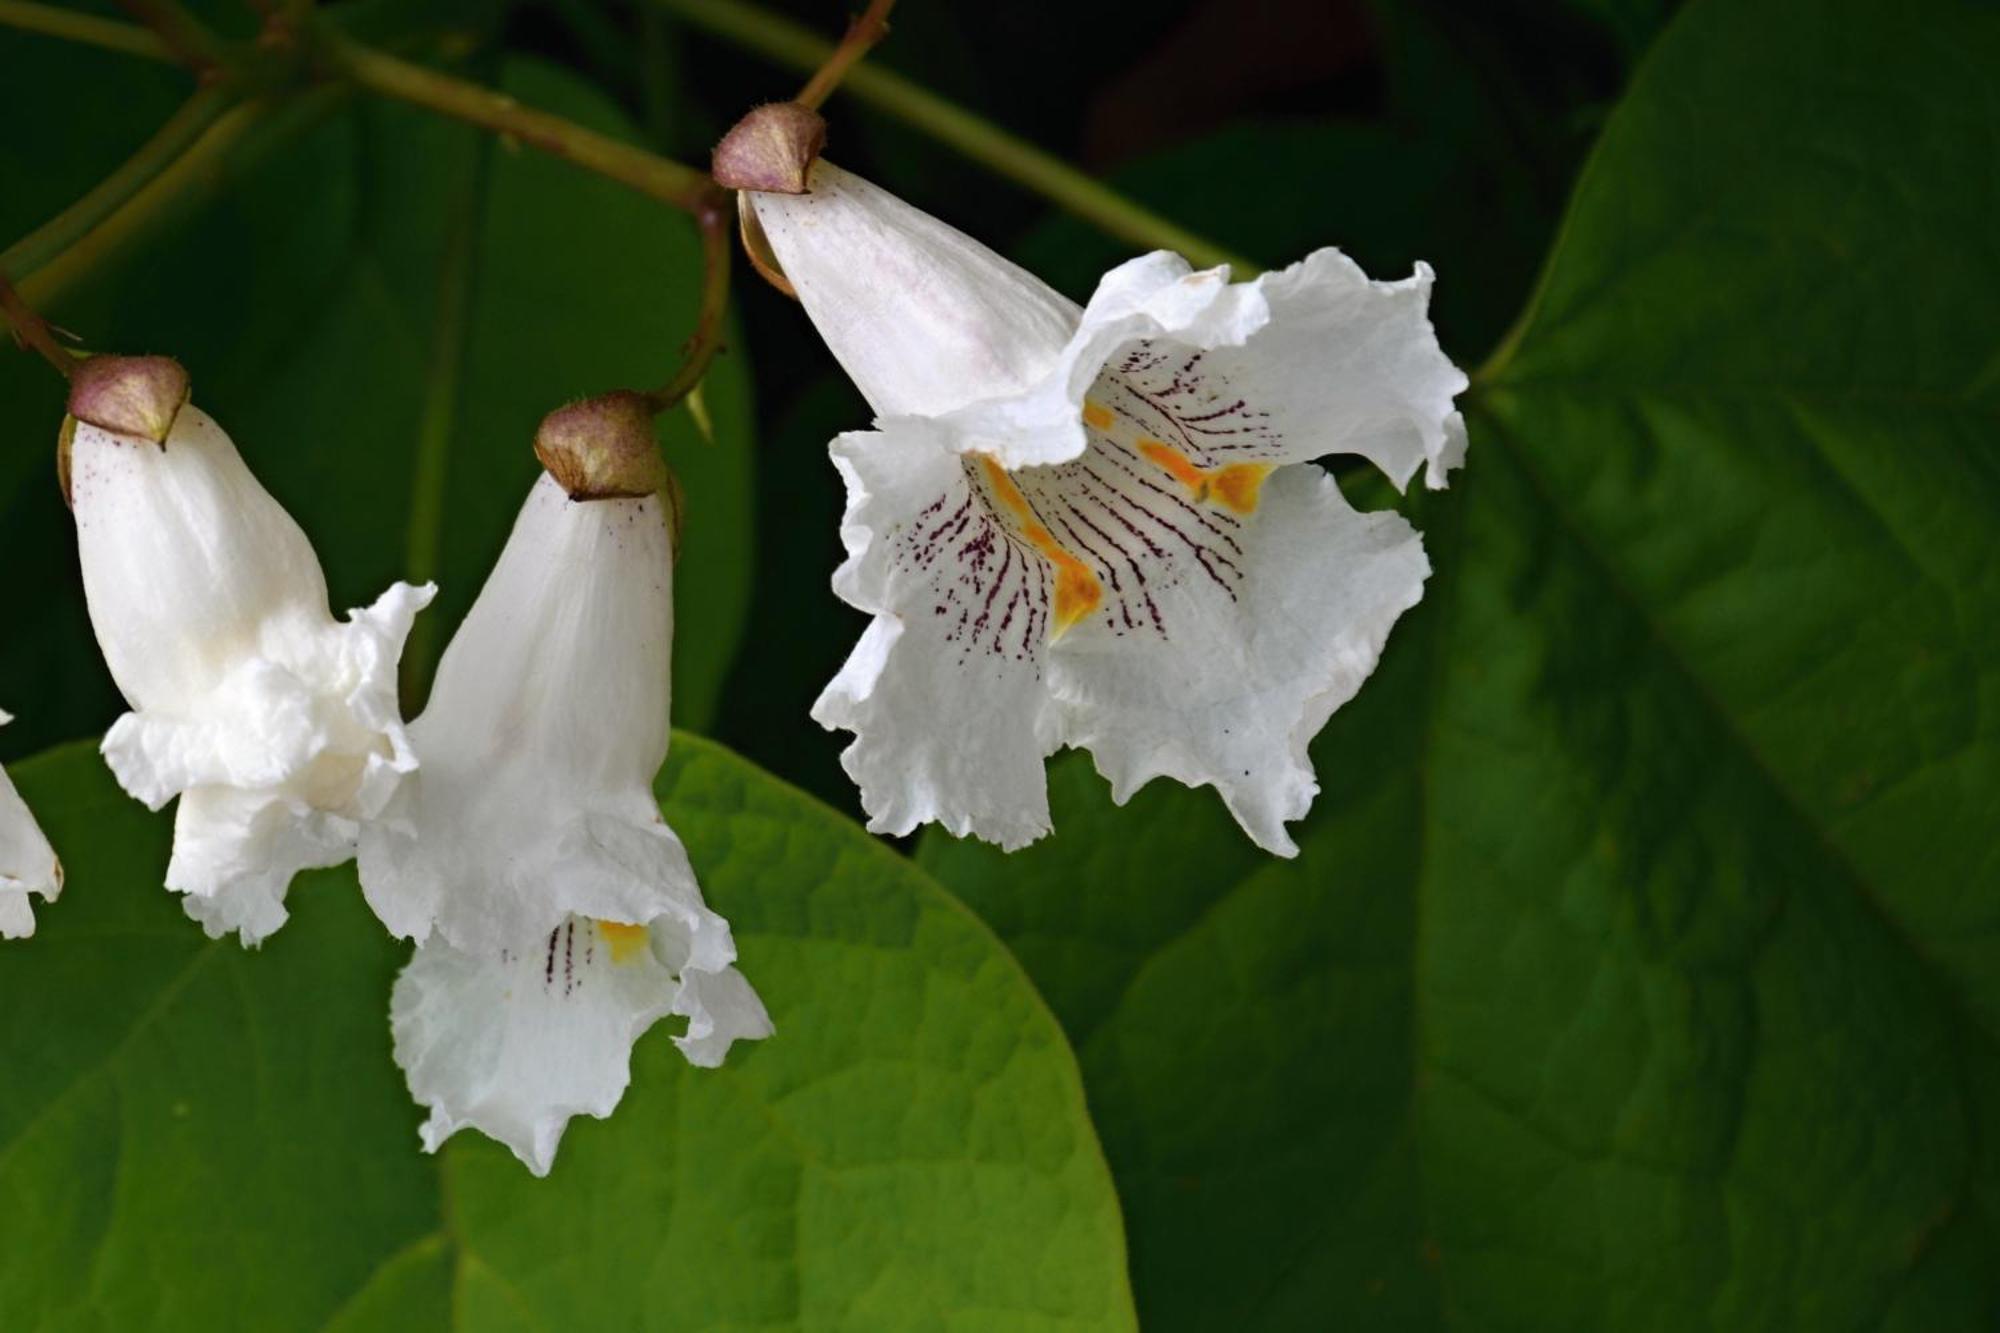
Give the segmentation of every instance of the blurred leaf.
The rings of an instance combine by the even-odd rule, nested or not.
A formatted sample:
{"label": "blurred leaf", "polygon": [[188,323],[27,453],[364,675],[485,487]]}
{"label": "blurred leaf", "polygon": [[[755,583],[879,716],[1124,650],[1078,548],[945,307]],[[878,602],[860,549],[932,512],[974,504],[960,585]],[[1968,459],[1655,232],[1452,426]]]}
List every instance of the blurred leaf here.
{"label": "blurred leaf", "polygon": [[296,919],[258,954],[201,938],[159,883],[170,825],[120,795],[89,747],[68,747],[13,770],[71,871],[63,900],[41,913],[41,934],[0,957],[0,1045],[9,1060],[0,1109],[0,1187],[16,1220],[0,1253],[0,1306],[7,1328],[292,1330],[767,1327],[1112,1329],[1132,1327],[1116,1203],[1063,1036],[1018,967],[987,931],[920,872],[841,818],[712,744],[682,735],[659,788],[713,904],[733,921],[745,969],[770,1005],[778,1035],[737,1049],[723,1070],[690,1070],[659,1029],[638,1046],[634,1086],[610,1121],[573,1121],[551,1178],[535,1181],[501,1147],[467,1133],[432,1160],[417,1150],[418,1119],[390,1059],[385,1003],[400,951],[370,917],[348,869],[313,874],[295,889]]}
{"label": "blurred leaf", "polygon": [[[0,26],[0,65],[9,75],[0,81],[0,115],[13,131],[0,137],[0,167],[4,167],[6,190],[0,190],[0,249],[79,198],[117,163],[137,149],[194,88],[194,79],[180,68]],[[116,87],[117,96],[84,96],[80,91]]]}
{"label": "blurred leaf", "polygon": [[[0,330],[0,570],[26,576],[0,580],[0,620],[9,627],[0,637],[0,706],[23,716],[0,741],[0,754],[24,754],[108,721],[104,700],[108,685],[92,651],[85,671],[58,663],[54,643],[90,643],[80,598],[50,597],[50,589],[74,582],[73,535],[54,490],[54,447],[65,399],[61,383],[37,357],[19,352]],[[0,27],[0,124],[17,128],[0,138],[0,250],[73,202],[142,143],[192,90],[192,79],[175,68]],[[78,96],[78,90],[117,88],[117,96]],[[51,528],[55,515],[64,516],[58,535]]]}
{"label": "blurred leaf", "polygon": [[[537,470],[530,443],[541,415],[575,396],[664,380],[693,324],[700,268],[698,241],[689,222],[623,187],[408,108],[356,102],[235,183],[209,207],[57,305],[51,314],[101,348],[173,352],[190,367],[197,399],[230,430],[254,470],[310,533],[326,568],[336,610],[365,603],[406,569],[420,439],[436,431],[445,450],[436,572],[442,595],[419,624],[433,656],[476,593]],[[18,630],[0,641],[0,694],[21,717],[9,749],[104,728],[121,707],[92,645],[74,567],[72,527],[53,482],[53,441],[62,403],[52,376],[28,389],[12,365],[0,413],[8,463],[0,478],[0,569],[31,568],[44,576],[0,584],[0,618]],[[685,413],[667,414],[660,430],[690,505],[678,590],[675,715],[685,725],[709,724],[747,612],[753,561],[749,376],[744,356],[719,359],[705,395],[717,441],[708,446]],[[502,86],[522,99],[608,131],[629,133],[616,111],[574,77],[516,60],[501,69]]]}
{"label": "blurred leaf", "polygon": [[2000,1314],[2000,1045],[2000,708],[2000,586],[1990,554],[2000,513],[2000,247],[1994,239],[2000,14],[1971,5],[1707,0],[1663,34],[1584,174],[1537,301],[1476,395],[1470,463],[1447,495],[1414,501],[1438,572],[1373,680],[1315,746],[1324,790],[1293,863],[1261,858],[1229,828],[1212,795],[1156,786],[1119,811],[1079,760],[1058,767],[1056,838],[1013,858],[931,837],[920,857],[1012,943],[1070,1031],[1127,1210],[1139,1304],[1148,1328],[1289,1327],[1990,1329]]}

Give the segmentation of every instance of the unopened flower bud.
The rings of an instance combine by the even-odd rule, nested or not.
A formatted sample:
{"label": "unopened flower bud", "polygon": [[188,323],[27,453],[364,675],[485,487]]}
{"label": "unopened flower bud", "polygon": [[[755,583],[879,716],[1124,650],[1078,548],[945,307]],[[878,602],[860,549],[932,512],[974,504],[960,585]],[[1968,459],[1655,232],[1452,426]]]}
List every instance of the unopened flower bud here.
{"label": "unopened flower bud", "polygon": [[560,407],[545,418],[535,436],[535,453],[549,474],[574,501],[643,497],[660,492],[667,485],[667,468],[658,448],[651,406],[643,394],[621,390]]}
{"label": "unopened flower bud", "polygon": [[757,107],[740,120],[721,140],[712,156],[712,174],[717,183],[729,189],[796,195],[808,192],[810,170],[826,143],[826,123],[816,111],[795,102],[778,102]]}
{"label": "unopened flower bud", "polygon": [[164,446],[178,414],[190,397],[190,379],[184,368],[170,357],[97,355],[80,362],[71,375],[68,416],[116,435],[141,438]]}

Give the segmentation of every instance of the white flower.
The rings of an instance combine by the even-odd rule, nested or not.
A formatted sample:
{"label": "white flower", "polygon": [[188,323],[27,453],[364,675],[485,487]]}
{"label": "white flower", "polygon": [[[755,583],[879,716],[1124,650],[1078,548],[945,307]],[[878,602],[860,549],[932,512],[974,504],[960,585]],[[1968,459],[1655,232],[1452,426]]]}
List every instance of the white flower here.
{"label": "white flower", "polygon": [[398,584],[343,625],[331,616],[324,576],[306,535],[249,471],[225,431],[185,400],[185,375],[163,358],[96,358],[84,363],[73,382],[66,470],[89,612],[109,669],[131,709],[109,729],[102,751],[123,789],[155,810],[180,796],[167,882],[212,937],[234,930],[253,945],[285,923],[285,891],[297,870],[339,864],[353,854],[360,822],[376,814],[415,761],[404,736],[396,696],[396,665],[412,620],[435,590]]}
{"label": "white flower", "polygon": [[[36,924],[29,895],[36,894],[51,902],[60,894],[63,879],[61,866],[42,831],[3,768],[0,768],[0,940],[32,937]],[[8,714],[0,711],[0,726],[12,720]]]}
{"label": "white flower", "polygon": [[929,820],[1015,848],[1049,831],[1043,759],[1063,744],[1089,749],[1120,803],[1156,775],[1216,787],[1246,832],[1269,851],[1295,853],[1284,823],[1304,816],[1317,789],[1307,743],[1371,673],[1393,621],[1418,600],[1429,567],[1416,532],[1395,513],[1356,513],[1315,458],[1358,453],[1402,486],[1421,468],[1433,488],[1464,458],[1465,429],[1451,402],[1468,381],[1441,353],[1426,314],[1431,273],[1376,283],[1335,249],[1242,284],[1160,251],[1110,271],[1084,310],[956,230],[822,161],[806,194],[745,193],[770,249],[825,340],[877,412],[876,431],[841,435],[832,452],[849,490],[836,592],[876,618],[813,710],[817,721],[856,733],[843,759],[877,831],[902,834]]}
{"label": "white flower", "polygon": [[[402,787],[383,819],[363,832],[359,864],[366,898],[391,930],[421,946],[396,984],[391,1011],[396,1055],[416,1099],[432,1110],[421,1137],[429,1150],[467,1125],[506,1143],[535,1174],[546,1174],[570,1116],[608,1116],[627,1087],[632,1043],[663,1014],[686,1015],[687,1031],[674,1039],[694,1065],[719,1065],[732,1040],[770,1034],[764,1007],[738,972],[728,922],[705,906],[682,844],[662,820],[651,786],[669,748],[672,547],[650,414],[621,394],[558,412],[543,428],[537,448],[552,471],[534,484],[499,561],[442,659],[429,705],[410,730],[422,770]],[[601,439],[607,431],[630,446],[622,460]]]}

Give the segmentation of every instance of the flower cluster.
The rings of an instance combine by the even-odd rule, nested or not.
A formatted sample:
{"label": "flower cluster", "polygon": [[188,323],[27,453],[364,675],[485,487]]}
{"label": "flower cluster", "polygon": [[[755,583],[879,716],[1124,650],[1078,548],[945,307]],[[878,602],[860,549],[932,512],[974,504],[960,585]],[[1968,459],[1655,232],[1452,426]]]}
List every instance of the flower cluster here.
{"label": "flower cluster", "polygon": [[[1437,488],[1467,449],[1454,399],[1467,380],[1440,351],[1427,316],[1431,271],[1381,283],[1331,248],[1244,283],[1157,252],[1113,269],[1082,308],[958,231],[818,157],[824,127],[801,106],[754,112],[717,150],[716,179],[737,188],[752,258],[796,297],[875,412],[874,429],[840,435],[830,449],[848,492],[836,593],[874,618],[812,716],[855,737],[842,756],[875,830],[902,835],[929,821],[1016,848],[1050,831],[1044,760],[1064,745],[1089,750],[1119,802],[1156,776],[1214,788],[1255,843],[1285,856],[1317,790],[1308,743],[1373,670],[1396,619],[1419,600],[1430,568],[1418,533],[1397,513],[1356,511],[1319,459],[1355,454],[1402,487],[1420,472]],[[632,1044],[665,1015],[686,1019],[676,1043],[693,1065],[718,1066],[734,1040],[769,1036],[772,1025],[650,789],[668,749],[676,514],[647,396],[617,392],[552,413],[534,441],[542,467],[497,564],[442,657],[427,708],[405,724],[395,690],[403,641],[434,589],[401,584],[339,621],[308,537],[252,474],[224,430],[190,403],[187,375],[165,358],[92,357],[75,372],[62,452],[90,615],[112,675],[131,708],[105,735],[103,754],[124,790],[154,809],[179,798],[166,881],[209,932],[255,944],[286,923],[286,890],[297,871],[357,859],[364,897],[388,930],[416,946],[390,1002],[395,1054],[428,1118],[420,1133],[428,1149],[467,1126],[502,1140],[537,1175],[548,1171],[569,1118],[609,1115],[627,1086]],[[28,895],[61,888],[58,861],[8,779],[0,773],[0,935],[33,931]]]}
{"label": "flower cluster", "polygon": [[[168,359],[93,357],[76,371],[61,449],[90,617],[114,680],[132,708],[106,734],[102,753],[125,791],[155,809],[179,797],[166,883],[209,932],[256,944],[286,923],[285,892],[297,871],[359,858],[365,896],[392,932],[418,942],[391,999],[396,1058],[430,1117],[421,1134],[428,1149],[466,1125],[504,1141],[537,1175],[548,1172],[566,1122],[577,1113],[608,1116],[625,1090],[633,1042],[665,1014],[688,1018],[678,1043],[695,1065],[719,1065],[731,1042],[772,1031],[759,1000],[737,971],[729,925],[704,904],[687,858],[649,792],[668,749],[673,550],[651,415],[617,394],[552,414],[536,443],[544,467],[489,582],[443,656],[429,709],[406,726],[395,693],[403,640],[435,589],[399,584],[343,622],[329,612],[324,574],[304,532],[254,477],[225,431],[188,401],[187,375]],[[10,786],[0,777],[0,925],[11,935],[31,931],[27,892],[53,897],[61,880],[53,855]]]}

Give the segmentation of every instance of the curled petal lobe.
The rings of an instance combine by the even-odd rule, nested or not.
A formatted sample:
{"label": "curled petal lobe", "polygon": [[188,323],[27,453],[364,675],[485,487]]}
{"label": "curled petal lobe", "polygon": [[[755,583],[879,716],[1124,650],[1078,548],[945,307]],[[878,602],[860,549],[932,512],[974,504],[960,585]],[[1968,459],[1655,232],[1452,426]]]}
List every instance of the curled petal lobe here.
{"label": "curled petal lobe", "polygon": [[285,886],[299,869],[340,863],[353,853],[359,823],[375,815],[414,762],[396,703],[396,665],[413,619],[435,590],[399,584],[341,623],[328,610],[324,578],[304,533],[252,476],[226,434],[198,408],[186,406],[161,445],[80,422],[71,437],[72,491],[87,601],[105,660],[132,709],[106,733],[104,756],[124,789],[154,809],[182,796],[167,887],[189,895],[188,910],[214,934],[234,930],[252,945],[283,923]]}
{"label": "curled petal lobe", "polygon": [[260,943],[289,919],[285,901],[289,884],[298,871],[342,864],[354,855],[359,823],[297,801],[231,786],[196,786],[185,790],[176,809],[174,843],[165,878],[166,887],[185,894],[184,908],[212,939],[236,932],[246,946]]}
{"label": "curled petal lobe", "polygon": [[877,829],[900,833],[926,820],[1016,847],[1048,829],[1042,758],[1063,744],[1089,749],[1120,800],[1155,775],[1216,787],[1249,835],[1275,853],[1295,851],[1283,825],[1304,815],[1316,790],[1306,744],[1373,669],[1393,621],[1418,600],[1429,567],[1416,533],[1395,514],[1357,514],[1315,460],[1340,453],[1364,457],[1401,488],[1421,471],[1435,488],[1463,461],[1467,438],[1454,402],[1468,380],[1441,352],[1427,314],[1432,275],[1425,265],[1401,281],[1377,282],[1335,249],[1241,283],[1161,251],[1110,271],[1081,311],[965,236],[822,161],[802,197],[749,196],[814,323],[877,411],[876,431],[841,436],[832,449],[849,491],[837,593],[876,618],[814,710],[820,722],[856,733],[843,758]]}
{"label": "curled petal lobe", "polygon": [[732,1044],[738,1040],[755,1040],[770,1036],[774,1030],[762,1002],[741,973],[732,967],[711,971],[682,970],[682,985],[675,997],[672,1013],[689,1018],[685,1032],[673,1039],[689,1063],[700,1068],[721,1067]]}
{"label": "curled petal lobe", "polygon": [[[4,770],[0,768],[0,939],[26,938],[34,933],[35,923],[31,894],[52,902],[60,893],[63,878],[60,864],[32,814]],[[6,713],[0,713],[0,725],[10,720]]]}

